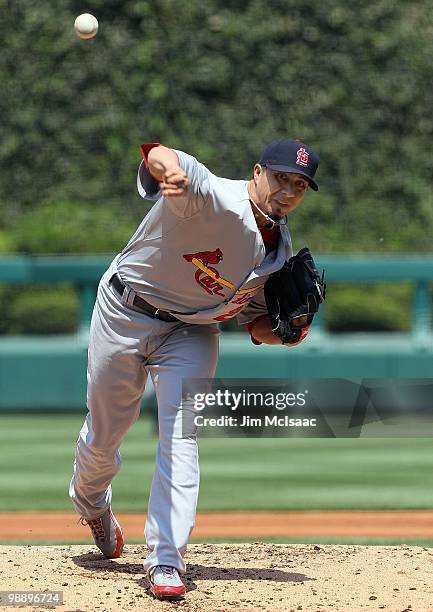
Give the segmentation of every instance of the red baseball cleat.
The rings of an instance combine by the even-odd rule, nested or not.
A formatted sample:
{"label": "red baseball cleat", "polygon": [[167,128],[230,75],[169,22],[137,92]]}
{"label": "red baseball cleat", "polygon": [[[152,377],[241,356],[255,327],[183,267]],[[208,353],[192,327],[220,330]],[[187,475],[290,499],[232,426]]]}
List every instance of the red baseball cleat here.
{"label": "red baseball cleat", "polygon": [[179,576],[178,570],[174,567],[162,565],[158,565],[151,568],[147,575],[149,582],[151,591],[154,596],[159,599],[175,599],[183,597],[186,591],[186,588]]}
{"label": "red baseball cleat", "polygon": [[88,519],[82,518],[81,523],[90,527],[96,545],[106,557],[111,559],[120,557],[122,553],[124,544],[122,530],[117,520],[109,507],[102,516],[94,519]]}

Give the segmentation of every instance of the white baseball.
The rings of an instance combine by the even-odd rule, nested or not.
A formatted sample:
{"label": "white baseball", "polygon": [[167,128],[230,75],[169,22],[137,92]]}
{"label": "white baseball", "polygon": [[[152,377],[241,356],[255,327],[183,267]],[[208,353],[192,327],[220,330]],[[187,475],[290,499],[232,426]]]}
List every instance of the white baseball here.
{"label": "white baseball", "polygon": [[78,36],[83,39],[88,39],[92,38],[97,35],[98,29],[98,20],[91,13],[85,13],[80,15],[75,19],[74,26],[75,31]]}

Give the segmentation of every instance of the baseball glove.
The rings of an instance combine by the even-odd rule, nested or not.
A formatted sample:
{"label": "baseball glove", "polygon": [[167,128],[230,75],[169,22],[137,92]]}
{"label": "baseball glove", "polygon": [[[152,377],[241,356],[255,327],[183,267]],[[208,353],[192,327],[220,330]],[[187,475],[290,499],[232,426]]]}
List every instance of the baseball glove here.
{"label": "baseball glove", "polygon": [[[282,340],[283,344],[296,344],[305,337],[312,322],[314,315],[325,298],[326,286],[324,282],[324,269],[321,278],[318,273],[312,256],[308,248],[303,248],[294,256],[289,259],[280,270],[270,275],[264,286],[264,292],[273,333]],[[303,317],[307,317],[306,324],[299,324]]]}

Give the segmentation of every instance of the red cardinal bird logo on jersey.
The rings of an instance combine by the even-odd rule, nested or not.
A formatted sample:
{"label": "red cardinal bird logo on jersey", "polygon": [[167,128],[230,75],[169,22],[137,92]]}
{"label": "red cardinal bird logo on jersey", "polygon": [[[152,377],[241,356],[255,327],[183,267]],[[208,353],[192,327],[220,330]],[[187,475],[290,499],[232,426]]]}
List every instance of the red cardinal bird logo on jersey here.
{"label": "red cardinal bird logo on jersey", "polygon": [[193,259],[196,259],[200,261],[205,265],[213,263],[213,264],[217,264],[223,259],[223,255],[222,250],[218,248],[213,251],[205,251],[189,254],[182,255],[188,262],[192,262]]}
{"label": "red cardinal bird logo on jersey", "polygon": [[223,258],[223,253],[219,247],[212,251],[204,251],[182,255],[186,261],[194,264],[198,268],[195,274],[195,279],[200,286],[209,294],[215,294],[225,298],[223,291],[225,286],[230,288],[234,288],[233,284],[220,276],[218,270],[210,265],[208,264],[218,264]]}

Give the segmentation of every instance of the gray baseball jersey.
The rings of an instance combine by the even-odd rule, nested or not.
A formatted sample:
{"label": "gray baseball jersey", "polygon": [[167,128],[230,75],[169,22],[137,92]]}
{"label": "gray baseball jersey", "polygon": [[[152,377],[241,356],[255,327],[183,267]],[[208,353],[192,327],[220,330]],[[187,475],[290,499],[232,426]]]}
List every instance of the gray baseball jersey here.
{"label": "gray baseball jersey", "polygon": [[140,167],[137,179],[138,191],[142,197],[157,200],[115,263],[119,275],[123,281],[155,307],[174,313],[183,322],[206,324],[225,320],[238,314],[240,323],[248,322],[258,314],[266,312],[263,296],[263,286],[269,274],[279,269],[292,254],[290,235],[286,225],[280,227],[281,237],[278,248],[266,255],[263,240],[253,215],[247,189],[247,181],[218,178],[193,157],[176,150],[182,168],[190,180],[187,196],[180,198],[163,198],[151,191],[154,187],[143,162]]}

